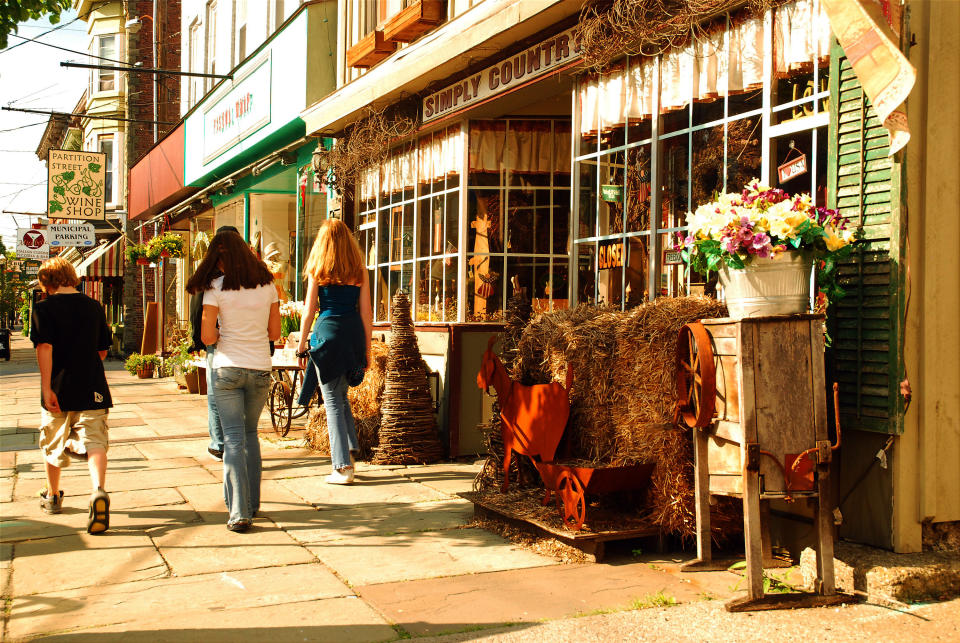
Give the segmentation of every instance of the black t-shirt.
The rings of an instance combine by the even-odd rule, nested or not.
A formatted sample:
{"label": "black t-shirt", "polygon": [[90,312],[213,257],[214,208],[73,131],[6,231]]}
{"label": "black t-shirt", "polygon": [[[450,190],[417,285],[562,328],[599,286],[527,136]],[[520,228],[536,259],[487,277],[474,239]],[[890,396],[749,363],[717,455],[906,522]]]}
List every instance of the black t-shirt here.
{"label": "black t-shirt", "polygon": [[42,343],[52,344],[52,362],[51,385],[62,411],[75,411],[111,408],[112,402],[103,367],[98,351],[108,349],[111,344],[111,335],[101,304],[82,293],[54,294],[34,306],[30,337],[35,347]]}

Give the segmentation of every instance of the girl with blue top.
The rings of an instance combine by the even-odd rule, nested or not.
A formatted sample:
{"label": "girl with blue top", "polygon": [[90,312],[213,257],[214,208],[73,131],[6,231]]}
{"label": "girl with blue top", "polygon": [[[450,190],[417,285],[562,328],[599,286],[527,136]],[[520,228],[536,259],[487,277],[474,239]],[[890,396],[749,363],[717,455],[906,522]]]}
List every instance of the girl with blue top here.
{"label": "girl with blue top", "polygon": [[[348,387],[358,385],[368,364],[372,330],[372,313],[367,273],[364,266],[362,252],[348,227],[339,219],[327,219],[320,227],[303,272],[307,279],[306,309],[302,317],[300,341],[296,351],[302,368],[309,362],[318,380],[325,406],[333,471],[325,480],[331,484],[351,484],[354,480],[353,452],[359,449],[356,426],[347,396]],[[317,318],[311,333],[309,329],[315,314]]]}

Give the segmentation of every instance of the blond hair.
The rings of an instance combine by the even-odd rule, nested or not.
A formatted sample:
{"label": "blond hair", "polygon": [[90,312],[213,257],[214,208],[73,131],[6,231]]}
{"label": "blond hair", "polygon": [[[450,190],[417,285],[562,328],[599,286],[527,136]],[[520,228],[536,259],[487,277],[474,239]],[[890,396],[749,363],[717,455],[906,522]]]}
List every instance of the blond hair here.
{"label": "blond hair", "polygon": [[75,270],[73,264],[59,256],[45,260],[41,265],[37,274],[38,280],[42,288],[46,292],[58,289],[62,287],[76,287],[80,282]]}
{"label": "blond hair", "polygon": [[342,284],[355,285],[362,283],[365,272],[363,255],[355,238],[346,224],[338,219],[327,219],[321,224],[303,271],[305,277],[311,277],[320,285]]}

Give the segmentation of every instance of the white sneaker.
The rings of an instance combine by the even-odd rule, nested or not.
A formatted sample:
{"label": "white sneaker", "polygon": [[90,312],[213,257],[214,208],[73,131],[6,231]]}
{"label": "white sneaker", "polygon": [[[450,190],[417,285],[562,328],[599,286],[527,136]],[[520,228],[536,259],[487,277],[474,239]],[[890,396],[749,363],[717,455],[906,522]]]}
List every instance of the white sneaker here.
{"label": "white sneaker", "polygon": [[354,483],[354,471],[352,467],[345,467],[339,470],[335,470],[325,478],[326,483],[331,484],[346,485]]}

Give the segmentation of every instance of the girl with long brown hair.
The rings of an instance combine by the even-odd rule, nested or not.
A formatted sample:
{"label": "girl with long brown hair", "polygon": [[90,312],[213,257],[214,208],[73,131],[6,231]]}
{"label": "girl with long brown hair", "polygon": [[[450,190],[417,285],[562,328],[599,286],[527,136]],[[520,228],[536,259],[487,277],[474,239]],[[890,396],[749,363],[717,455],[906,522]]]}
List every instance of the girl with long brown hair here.
{"label": "girl with long brown hair", "polygon": [[[302,317],[301,336],[297,351],[301,367],[309,365],[316,372],[325,405],[333,470],[326,480],[330,484],[349,484],[354,481],[353,452],[359,449],[356,427],[347,396],[348,386],[357,386],[362,380],[364,371],[369,362],[369,352],[372,333],[372,314],[368,279],[360,249],[348,227],[339,219],[328,219],[321,225],[304,269],[304,274],[307,278],[306,309]],[[316,323],[310,331],[314,316],[319,312]]]}
{"label": "girl with long brown hair", "polygon": [[[224,495],[229,515],[227,526],[231,531],[243,532],[249,528],[260,503],[261,460],[257,429],[258,421],[268,395],[272,365],[268,342],[280,337],[279,304],[271,273],[263,262],[255,256],[238,232],[224,231],[214,236],[203,260],[188,284],[188,290],[209,282],[204,292],[201,325],[201,340],[206,345],[217,344],[211,366],[216,372],[213,394],[223,431]],[[218,270],[222,272],[221,276],[209,279]]]}

